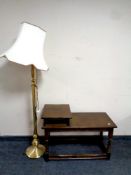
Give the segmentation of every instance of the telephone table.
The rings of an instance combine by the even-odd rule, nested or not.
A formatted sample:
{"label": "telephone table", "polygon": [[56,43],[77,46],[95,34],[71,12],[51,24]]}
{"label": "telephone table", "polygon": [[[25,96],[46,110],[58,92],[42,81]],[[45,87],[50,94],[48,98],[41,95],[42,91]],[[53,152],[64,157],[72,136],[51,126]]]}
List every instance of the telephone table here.
{"label": "telephone table", "polygon": [[[107,114],[108,113],[102,112],[89,112],[91,113],[85,112],[87,113],[72,113],[72,117],[70,120],[70,125],[62,124],[43,124],[43,128],[45,132],[45,145],[46,149],[45,156],[45,160],[52,160],[71,159],[110,159],[111,152],[111,148],[113,133],[113,129],[118,127],[116,125]],[[49,142],[52,136],[50,138],[50,133],[52,132],[56,132],[56,131],[60,133],[61,132],[71,131],[75,132],[77,131],[81,131],[88,132],[86,131],[92,132],[96,131],[100,134],[96,136],[99,138],[99,139],[102,146],[102,152],[97,154],[97,153],[74,154],[60,154],[54,155],[50,154],[49,149]],[[106,144],[106,146],[103,141],[104,140],[103,136],[103,132],[107,132],[108,134],[108,140]]]}

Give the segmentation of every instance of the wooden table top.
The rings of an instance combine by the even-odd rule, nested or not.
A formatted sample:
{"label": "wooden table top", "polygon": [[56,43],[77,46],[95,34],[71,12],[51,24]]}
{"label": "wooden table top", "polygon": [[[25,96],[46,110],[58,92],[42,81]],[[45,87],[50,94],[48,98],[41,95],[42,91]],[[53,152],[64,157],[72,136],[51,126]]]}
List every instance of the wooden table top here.
{"label": "wooden table top", "polygon": [[45,105],[42,112],[42,118],[45,119],[43,118],[48,119],[56,119],[54,118],[61,119],[71,118],[71,113],[69,104],[45,104]]}
{"label": "wooden table top", "polygon": [[72,113],[72,118],[70,120],[70,124],[69,126],[64,124],[47,124],[42,127],[44,129],[63,129],[67,130],[74,129],[81,129],[79,130],[86,129],[102,129],[117,128],[116,124],[115,124],[107,114],[108,113],[102,112],[91,112],[89,113]]}

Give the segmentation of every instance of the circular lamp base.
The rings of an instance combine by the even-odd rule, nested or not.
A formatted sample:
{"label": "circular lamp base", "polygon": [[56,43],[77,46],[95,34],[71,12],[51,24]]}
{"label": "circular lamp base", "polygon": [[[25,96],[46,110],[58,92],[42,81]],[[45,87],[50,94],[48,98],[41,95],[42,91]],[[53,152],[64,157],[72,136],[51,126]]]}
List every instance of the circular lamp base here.
{"label": "circular lamp base", "polygon": [[43,155],[45,152],[45,147],[43,145],[39,144],[38,145],[34,145],[30,146],[27,148],[25,153],[27,156],[27,157],[36,159],[34,158],[40,158],[42,155],[43,157]]}

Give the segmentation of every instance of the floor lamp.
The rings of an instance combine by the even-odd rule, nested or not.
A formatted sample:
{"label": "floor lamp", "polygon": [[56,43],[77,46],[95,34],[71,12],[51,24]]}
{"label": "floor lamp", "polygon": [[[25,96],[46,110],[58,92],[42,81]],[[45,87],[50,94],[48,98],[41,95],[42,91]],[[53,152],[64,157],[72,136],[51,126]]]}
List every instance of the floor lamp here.
{"label": "floor lamp", "polygon": [[42,156],[44,154],[45,148],[43,145],[39,144],[37,128],[37,115],[36,111],[38,102],[37,87],[37,82],[36,78],[37,78],[36,72],[37,70],[35,69],[47,71],[48,68],[44,59],[44,47],[46,32],[42,29],[39,27],[26,22],[22,22],[24,23],[21,23],[21,28],[18,36],[11,48],[1,55],[0,56],[0,57],[4,57],[13,62],[24,65],[31,65],[32,86],[32,99],[33,119],[33,123],[34,129],[33,136],[32,145],[27,148],[25,154],[30,158],[38,158]]}

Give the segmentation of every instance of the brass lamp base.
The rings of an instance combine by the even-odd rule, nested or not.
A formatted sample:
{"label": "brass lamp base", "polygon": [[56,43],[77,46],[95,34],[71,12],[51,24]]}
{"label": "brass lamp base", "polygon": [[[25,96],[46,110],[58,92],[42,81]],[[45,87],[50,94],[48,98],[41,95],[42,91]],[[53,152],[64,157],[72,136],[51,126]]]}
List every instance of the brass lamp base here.
{"label": "brass lamp base", "polygon": [[32,145],[27,148],[25,153],[27,157],[34,159],[36,158],[40,158],[42,155],[43,157],[43,155],[45,152],[45,147],[43,145],[39,144],[39,142],[37,138],[34,138],[32,142]]}

